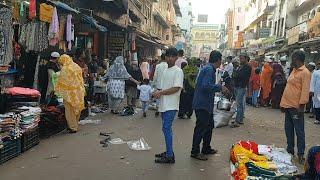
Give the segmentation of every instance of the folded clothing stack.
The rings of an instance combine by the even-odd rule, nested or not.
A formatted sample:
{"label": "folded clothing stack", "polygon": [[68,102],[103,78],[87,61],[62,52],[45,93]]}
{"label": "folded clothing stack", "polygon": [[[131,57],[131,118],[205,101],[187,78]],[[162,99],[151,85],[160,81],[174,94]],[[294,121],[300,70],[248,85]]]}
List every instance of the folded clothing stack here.
{"label": "folded clothing stack", "polygon": [[2,147],[1,143],[15,139],[20,138],[22,134],[20,127],[19,127],[21,116],[13,113],[6,113],[8,114],[4,114],[0,115],[0,147]]}
{"label": "folded clothing stack", "polygon": [[20,113],[21,117],[20,124],[19,124],[22,131],[23,132],[25,132],[29,130],[33,129],[37,127],[40,120],[41,108],[39,107],[31,107],[23,106],[17,109],[24,111]]}

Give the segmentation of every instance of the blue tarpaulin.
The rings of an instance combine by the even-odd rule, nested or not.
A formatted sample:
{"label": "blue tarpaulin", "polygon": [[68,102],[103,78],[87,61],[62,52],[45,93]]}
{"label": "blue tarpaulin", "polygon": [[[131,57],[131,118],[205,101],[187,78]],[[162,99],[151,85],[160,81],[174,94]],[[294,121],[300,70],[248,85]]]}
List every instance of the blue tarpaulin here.
{"label": "blue tarpaulin", "polygon": [[77,10],[64,3],[57,1],[48,1],[50,2],[56,6],[58,8],[60,8],[67,11],[73,12],[79,14],[80,14],[80,11]]}
{"label": "blue tarpaulin", "polygon": [[99,30],[99,31],[103,32],[107,32],[107,28],[99,24],[97,20],[90,16],[84,15],[82,15],[82,19],[87,23],[93,26]]}

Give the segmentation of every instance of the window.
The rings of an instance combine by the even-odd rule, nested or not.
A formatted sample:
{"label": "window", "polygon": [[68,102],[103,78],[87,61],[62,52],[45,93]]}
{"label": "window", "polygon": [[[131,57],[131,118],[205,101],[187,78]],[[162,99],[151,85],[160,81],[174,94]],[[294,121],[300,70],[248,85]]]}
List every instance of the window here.
{"label": "window", "polygon": [[237,26],[236,29],[238,32],[240,30],[240,26]]}

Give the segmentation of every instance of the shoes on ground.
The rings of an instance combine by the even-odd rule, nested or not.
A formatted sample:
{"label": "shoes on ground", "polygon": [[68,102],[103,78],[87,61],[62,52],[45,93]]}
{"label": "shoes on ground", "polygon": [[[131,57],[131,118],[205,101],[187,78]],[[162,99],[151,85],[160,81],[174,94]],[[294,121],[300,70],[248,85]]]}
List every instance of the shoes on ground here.
{"label": "shoes on ground", "polygon": [[209,159],[203,154],[191,154],[191,156],[190,157],[195,159],[203,161],[207,161]]}
{"label": "shoes on ground", "polygon": [[165,156],[163,157],[157,158],[155,159],[155,163],[164,164],[174,164],[175,162],[175,157],[174,156],[172,157]]}
{"label": "shoes on ground", "polygon": [[203,149],[202,154],[207,155],[213,155],[217,153],[218,153],[218,151],[214,149],[210,149],[208,150],[204,150]]}

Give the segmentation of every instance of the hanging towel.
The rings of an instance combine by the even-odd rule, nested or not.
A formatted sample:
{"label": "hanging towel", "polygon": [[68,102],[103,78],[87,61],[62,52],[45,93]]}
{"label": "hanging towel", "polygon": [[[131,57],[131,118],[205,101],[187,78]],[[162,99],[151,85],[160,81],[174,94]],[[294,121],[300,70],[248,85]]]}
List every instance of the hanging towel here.
{"label": "hanging towel", "polygon": [[30,0],[29,9],[29,19],[32,20],[36,17],[36,0]]}
{"label": "hanging towel", "polygon": [[72,46],[72,41],[74,41],[74,27],[72,23],[72,16],[70,13],[67,17],[66,35],[66,39],[68,43],[68,50],[70,50],[71,52]]}
{"label": "hanging towel", "polygon": [[57,9],[55,8],[54,7],[52,19],[49,29],[49,45],[54,46],[59,42],[59,22],[58,18]]}

